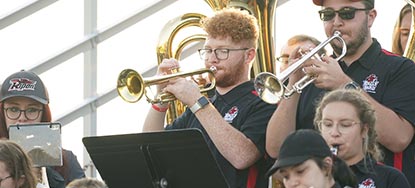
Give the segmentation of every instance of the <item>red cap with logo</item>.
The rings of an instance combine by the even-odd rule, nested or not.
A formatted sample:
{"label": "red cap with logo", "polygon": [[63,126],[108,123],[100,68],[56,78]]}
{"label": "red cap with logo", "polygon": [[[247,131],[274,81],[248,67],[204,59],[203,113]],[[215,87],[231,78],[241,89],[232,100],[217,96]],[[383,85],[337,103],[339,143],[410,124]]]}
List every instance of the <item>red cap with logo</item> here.
{"label": "red cap with logo", "polygon": [[[315,5],[322,6],[323,5],[323,1],[325,0],[313,0],[313,2]],[[374,0],[351,0],[349,1],[355,2],[362,1],[366,1],[372,4],[372,7],[374,7]]]}

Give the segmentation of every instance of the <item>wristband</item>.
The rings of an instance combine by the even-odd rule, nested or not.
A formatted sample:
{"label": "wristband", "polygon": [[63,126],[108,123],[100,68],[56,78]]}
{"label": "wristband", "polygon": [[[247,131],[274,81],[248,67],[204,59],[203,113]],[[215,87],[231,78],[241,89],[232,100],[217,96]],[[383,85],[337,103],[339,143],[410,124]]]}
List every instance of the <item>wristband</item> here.
{"label": "wristband", "polygon": [[200,97],[196,103],[192,106],[191,105],[190,110],[194,113],[195,113],[199,110],[203,108],[205,106],[209,104],[209,102],[207,98],[203,96],[201,97]]}
{"label": "wristband", "polygon": [[157,111],[160,112],[166,112],[168,109],[168,107],[159,107],[158,105],[154,104],[152,104],[152,108]]}

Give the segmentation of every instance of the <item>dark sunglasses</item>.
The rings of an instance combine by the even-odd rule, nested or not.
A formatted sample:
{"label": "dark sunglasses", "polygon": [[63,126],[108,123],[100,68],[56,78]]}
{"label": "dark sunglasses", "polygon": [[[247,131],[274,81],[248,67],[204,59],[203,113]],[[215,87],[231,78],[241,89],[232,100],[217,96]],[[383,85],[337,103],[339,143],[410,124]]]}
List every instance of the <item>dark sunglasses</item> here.
{"label": "dark sunglasses", "polygon": [[335,10],[331,8],[327,8],[319,11],[320,19],[323,21],[327,21],[332,20],[335,16],[336,13],[338,13],[339,17],[344,20],[350,20],[354,18],[355,16],[356,11],[366,11],[371,9],[365,8],[362,9],[358,8],[348,7],[344,7],[339,10],[335,11]]}

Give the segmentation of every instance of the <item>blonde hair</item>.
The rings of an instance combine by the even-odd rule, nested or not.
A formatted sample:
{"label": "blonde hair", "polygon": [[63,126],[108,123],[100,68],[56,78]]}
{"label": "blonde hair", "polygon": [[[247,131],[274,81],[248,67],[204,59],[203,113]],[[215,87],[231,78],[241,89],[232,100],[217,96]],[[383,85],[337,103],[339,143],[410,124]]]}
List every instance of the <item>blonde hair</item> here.
{"label": "blonde hair", "polygon": [[401,55],[403,55],[404,51],[403,48],[405,47],[401,46],[400,39],[401,30],[400,32],[401,23],[403,18],[407,13],[411,13],[411,8],[410,4],[406,4],[400,11],[399,17],[398,18],[395,23],[393,32],[392,37],[392,52]]}
{"label": "blonde hair", "polygon": [[367,135],[364,140],[363,150],[365,154],[368,154],[376,160],[381,162],[382,158],[382,154],[377,143],[377,135],[375,129],[375,124],[376,120],[375,111],[373,107],[365,97],[360,92],[356,90],[344,89],[330,91],[323,97],[316,109],[316,113],[314,119],[314,124],[317,129],[321,130],[318,124],[322,119],[322,112],[325,107],[329,104],[335,102],[345,102],[350,104],[354,106],[361,122],[361,129],[363,132],[363,126],[367,125],[368,131]]}
{"label": "blonde hair", "polygon": [[104,181],[94,178],[89,177],[85,177],[85,178],[76,179],[70,182],[66,187],[67,188],[108,188],[108,187]]}

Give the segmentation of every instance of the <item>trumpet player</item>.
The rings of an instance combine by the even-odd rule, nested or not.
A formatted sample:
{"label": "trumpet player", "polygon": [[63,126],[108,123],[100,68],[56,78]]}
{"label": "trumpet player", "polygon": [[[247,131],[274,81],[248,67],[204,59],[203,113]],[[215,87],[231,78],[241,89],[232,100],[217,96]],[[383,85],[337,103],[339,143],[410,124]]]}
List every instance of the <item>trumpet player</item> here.
{"label": "trumpet player", "polygon": [[[293,94],[289,99],[281,100],[277,109],[268,124],[266,148],[271,157],[277,158],[281,144],[288,134],[297,129],[312,129],[316,102],[325,92],[343,88],[358,90],[364,94],[374,108],[377,119],[375,129],[378,135],[378,140],[385,155],[384,162],[388,165],[394,166],[404,172],[412,187],[415,187],[415,165],[414,161],[415,151],[414,147],[415,103],[415,64],[409,59],[397,56],[383,49],[377,40],[372,37],[370,30],[377,16],[374,0],[313,0],[314,4],[322,7],[318,12],[324,26],[324,30],[327,36],[331,36],[338,30],[347,45],[347,52],[341,60],[337,61],[334,58],[339,56],[342,47],[337,40],[330,43],[335,53],[322,57],[322,61],[311,59],[304,64],[303,71],[297,71],[289,76],[288,88],[305,74],[313,75],[315,80],[300,93]],[[291,54],[290,60],[295,61],[295,54]]]}
{"label": "trumpet player", "polygon": [[[169,80],[167,84],[162,86],[161,91],[171,93],[179,100],[189,108],[169,125],[165,127],[164,122],[168,104],[154,104],[148,114],[142,131],[153,131],[169,129],[199,128],[206,136],[207,142],[224,176],[230,187],[247,187],[264,188],[268,187],[268,180],[265,176],[267,162],[265,158],[265,134],[267,123],[276,106],[265,103],[256,95],[253,83],[250,79],[250,70],[256,55],[257,42],[259,35],[257,19],[246,11],[230,8],[217,11],[213,17],[208,17],[202,21],[202,27],[208,34],[203,48],[198,51],[207,68],[215,67],[216,90],[214,96],[207,98],[201,94],[196,83],[183,78]],[[170,74],[171,69],[180,66],[176,59],[166,59],[158,66],[158,75]]]}

